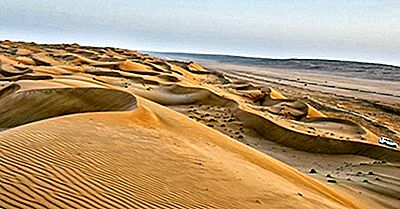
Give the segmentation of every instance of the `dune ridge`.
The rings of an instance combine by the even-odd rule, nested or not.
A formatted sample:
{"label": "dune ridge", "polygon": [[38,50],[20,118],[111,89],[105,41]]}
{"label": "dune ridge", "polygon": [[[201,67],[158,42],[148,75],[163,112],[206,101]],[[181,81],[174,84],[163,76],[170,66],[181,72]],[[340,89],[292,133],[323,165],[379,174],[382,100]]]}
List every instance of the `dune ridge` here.
{"label": "dune ridge", "polygon": [[[319,199],[318,208],[339,208],[344,207],[361,208],[351,200],[279,162],[227,138],[219,133],[187,119],[155,104],[139,99],[139,108],[132,112],[96,113],[77,114],[33,123],[3,132],[0,137],[3,162],[1,172],[6,178],[1,181],[2,186],[8,195],[1,198],[3,204],[7,206],[36,207],[62,207],[164,208],[172,207],[217,208],[263,208],[263,203],[275,207],[294,207],[301,199],[297,192],[305,196],[304,207],[311,207],[315,203],[312,199]],[[278,189],[282,184],[287,184],[289,190],[283,190],[288,195],[282,196],[281,192],[268,191],[272,188]],[[70,132],[78,127],[88,131]],[[255,182],[249,181],[258,173],[259,177]],[[176,133],[177,128],[190,131]],[[256,173],[249,175],[249,169]],[[142,162],[145,158],[151,162]]]}
{"label": "dune ridge", "polygon": [[135,108],[135,100],[134,96],[124,92],[109,89],[95,88],[61,88],[18,91],[20,87],[18,84],[12,84],[0,90],[0,106],[2,107],[0,113],[0,128],[9,128],[14,127],[35,121],[68,114],[88,112],[111,111],[116,111],[129,110]]}
{"label": "dune ridge", "polygon": [[223,118],[228,122],[241,122],[246,127],[263,134],[266,140],[276,141],[284,145],[311,152],[345,154],[356,154],[395,162],[399,160],[399,150],[385,147],[375,141],[376,135],[364,127],[353,122],[329,117],[304,101],[289,99],[273,88],[245,83],[235,83],[223,74],[212,73],[193,62],[167,61],[126,49],[86,47],[77,44],[41,45],[30,43],[2,41],[0,45],[0,129],[0,158],[2,162],[0,170],[0,206],[8,208],[266,208],[378,208],[383,206],[366,198],[359,200],[351,198],[344,192],[305,175],[285,164],[239,142],[209,127],[172,110],[176,105],[205,105],[223,108],[234,116]]}
{"label": "dune ridge", "polygon": [[[377,159],[399,162],[400,158],[399,150],[393,149],[388,149],[382,146],[377,146],[374,140],[378,137],[361,126],[353,122],[334,118],[328,118],[320,113],[314,113],[312,108],[311,113],[319,116],[305,120],[299,124],[308,127],[316,127],[318,122],[332,123],[321,129],[329,131],[334,129],[333,126],[338,125],[342,127],[348,127],[340,137],[347,139],[342,140],[337,136],[333,136],[326,132],[313,134],[307,133],[304,129],[300,131],[280,121],[271,120],[249,108],[241,106],[239,102],[213,93],[213,91],[202,88],[184,87],[177,85],[172,87],[176,91],[180,91],[179,94],[174,94],[172,90],[161,89],[158,93],[148,93],[144,91],[133,90],[134,93],[164,105],[191,104],[195,103],[208,104],[231,108],[237,120],[243,122],[245,126],[253,128],[260,133],[265,135],[268,140],[272,140],[293,148],[311,152],[335,154],[354,154],[361,155]],[[305,112],[301,115],[306,116],[310,113],[306,105]],[[280,104],[279,100],[274,104]]]}

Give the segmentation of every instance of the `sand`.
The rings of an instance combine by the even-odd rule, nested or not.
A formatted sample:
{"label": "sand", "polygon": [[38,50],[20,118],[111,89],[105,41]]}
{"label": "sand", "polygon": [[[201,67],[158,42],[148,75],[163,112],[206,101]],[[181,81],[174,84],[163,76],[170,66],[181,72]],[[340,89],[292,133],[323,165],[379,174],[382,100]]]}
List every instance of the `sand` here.
{"label": "sand", "polygon": [[[400,150],[378,145],[375,132],[353,121],[331,117],[304,101],[289,98],[276,89],[247,82],[238,82],[218,73],[212,73],[194,62],[167,61],[127,49],[86,47],[75,44],[41,45],[30,43],[3,41],[0,45],[0,88],[1,124],[0,141],[0,207],[11,208],[391,208],[398,207],[398,179],[388,172],[398,169]],[[300,158],[309,156],[312,162],[319,160],[325,156],[333,161],[361,159],[370,161],[372,165],[380,165],[380,170],[368,175],[380,175],[381,181],[392,191],[386,192],[378,190],[384,187],[359,188],[361,184],[343,184],[338,176],[330,176],[329,180],[336,179],[337,183],[327,183],[321,174],[322,170],[316,167],[318,174],[314,175],[306,174],[304,170],[309,164],[301,164],[299,160],[288,160],[286,156],[268,150],[274,147],[292,152],[298,152]],[[360,179],[370,167],[368,163],[358,166]]]}

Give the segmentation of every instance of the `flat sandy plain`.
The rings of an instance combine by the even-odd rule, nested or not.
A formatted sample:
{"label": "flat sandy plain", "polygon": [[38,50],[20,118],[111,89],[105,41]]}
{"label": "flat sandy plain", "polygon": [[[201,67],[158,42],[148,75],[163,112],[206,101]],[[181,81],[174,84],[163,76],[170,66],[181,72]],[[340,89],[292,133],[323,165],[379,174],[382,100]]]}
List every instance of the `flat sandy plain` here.
{"label": "flat sandy plain", "polygon": [[[377,141],[378,136],[385,135],[398,139],[398,104],[395,91],[380,96],[394,97],[392,102],[380,102],[354,95],[343,95],[318,89],[304,88],[304,82],[315,82],[326,77],[316,73],[313,81],[277,69],[273,79],[255,69],[244,74],[234,66],[209,65],[205,68],[195,63],[162,59],[126,49],[89,47],[72,44],[43,45],[32,43],[1,41],[0,46],[0,181],[0,207],[9,208],[400,208],[400,150],[380,145]],[[285,73],[295,77],[274,78]],[[329,78],[328,83],[335,81]]]}

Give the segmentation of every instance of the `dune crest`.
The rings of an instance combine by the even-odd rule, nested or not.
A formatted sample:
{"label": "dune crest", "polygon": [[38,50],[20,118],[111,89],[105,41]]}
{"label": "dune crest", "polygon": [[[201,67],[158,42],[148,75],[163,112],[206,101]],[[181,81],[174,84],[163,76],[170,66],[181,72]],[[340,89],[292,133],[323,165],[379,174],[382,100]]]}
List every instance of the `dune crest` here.
{"label": "dune crest", "polygon": [[[300,204],[305,207],[334,208],[362,208],[355,202],[281,163],[233,141],[218,133],[156,104],[143,100],[139,100],[139,109],[125,113],[90,113],[68,116],[42,121],[6,131],[0,137],[3,163],[1,173],[7,177],[0,182],[7,196],[2,196],[2,203],[5,207],[14,206],[39,208],[44,207],[109,207],[116,208],[166,207],[241,208],[263,208],[267,205],[273,207],[289,207],[296,208]],[[86,130],[82,131],[70,132],[77,129]],[[177,132],[177,128],[185,131]]]}
{"label": "dune crest", "polygon": [[84,47],[77,45],[39,45],[32,43],[17,43],[5,41],[0,43],[0,130],[0,167],[0,207],[11,208],[267,208],[374,208],[378,205],[365,198],[360,200],[352,199],[344,192],[329,186],[225,135],[196,121],[194,117],[190,119],[171,109],[181,105],[192,105],[220,108],[233,116],[222,115],[220,119],[229,122],[238,122],[242,125],[264,135],[266,139],[298,149],[312,152],[362,155],[395,162],[399,160],[399,149],[388,148],[378,144],[374,139],[376,135],[361,125],[350,121],[328,117],[306,102],[288,98],[273,88],[233,82],[223,74],[210,71],[193,62],[166,61],[133,51],[115,48]]}

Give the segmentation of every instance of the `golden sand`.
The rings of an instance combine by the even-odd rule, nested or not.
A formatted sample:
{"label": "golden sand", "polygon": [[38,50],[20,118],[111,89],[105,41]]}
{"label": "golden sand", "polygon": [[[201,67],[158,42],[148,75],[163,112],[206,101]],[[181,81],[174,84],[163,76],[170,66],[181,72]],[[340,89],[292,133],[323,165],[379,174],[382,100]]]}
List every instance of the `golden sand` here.
{"label": "golden sand", "polygon": [[[11,208],[370,208],[377,208],[377,204],[370,204],[368,198],[357,198],[308,176],[273,158],[228,137],[217,131],[168,108],[162,105],[178,105],[199,104],[223,107],[234,113],[235,120],[241,121],[244,125],[268,136],[270,140],[301,150],[323,153],[356,154],[392,161],[399,160],[399,150],[384,147],[375,142],[376,135],[357,123],[328,117],[307,103],[288,99],[275,89],[230,83],[224,76],[211,73],[195,63],[169,62],[129,50],[82,47],[78,45],[40,45],[8,42],[1,42],[0,69],[0,128],[4,130],[0,134],[0,207]],[[221,84],[209,83],[221,80]]]}

